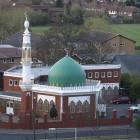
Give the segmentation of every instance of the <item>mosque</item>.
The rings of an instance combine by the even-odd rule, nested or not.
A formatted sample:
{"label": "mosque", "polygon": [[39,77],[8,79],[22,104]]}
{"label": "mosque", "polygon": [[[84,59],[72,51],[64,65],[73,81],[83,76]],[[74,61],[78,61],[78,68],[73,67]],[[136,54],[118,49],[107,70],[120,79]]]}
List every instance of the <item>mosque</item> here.
{"label": "mosque", "polygon": [[[55,120],[62,121],[62,114],[64,113],[70,116],[71,114],[74,116],[78,114],[87,114],[94,118],[96,117],[96,110],[100,110],[100,106],[99,99],[102,99],[102,95],[105,89],[110,89],[114,91],[114,89],[119,89],[119,85],[121,69],[121,65],[110,65],[112,64],[82,66],[69,56],[67,55],[54,64],[52,67],[47,66],[33,67],[32,68],[31,50],[30,33],[28,29],[29,28],[29,23],[27,17],[24,23],[25,29],[23,35],[22,52],[21,67],[15,67],[9,70],[4,72],[4,91],[0,92],[0,101],[5,100],[5,111],[0,107],[0,111],[7,114],[16,114],[23,113],[27,114],[33,111],[42,114],[46,113],[49,117],[51,106],[55,105],[58,115]],[[104,112],[107,110],[104,108]]]}

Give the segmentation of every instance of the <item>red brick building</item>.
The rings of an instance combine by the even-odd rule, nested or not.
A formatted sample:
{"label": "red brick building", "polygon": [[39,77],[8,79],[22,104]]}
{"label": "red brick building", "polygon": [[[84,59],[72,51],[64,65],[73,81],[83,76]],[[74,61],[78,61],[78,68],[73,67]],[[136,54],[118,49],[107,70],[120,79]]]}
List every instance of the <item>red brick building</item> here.
{"label": "red brick building", "polygon": [[[120,74],[120,70],[121,66],[119,65],[112,65],[108,64],[98,65],[89,65],[82,66],[70,57],[67,55],[60,60],[51,67],[32,67],[31,53],[30,32],[28,31],[29,23],[27,19],[24,23],[25,29],[23,36],[22,56],[21,61],[22,67],[16,67],[4,73],[4,91],[0,93],[0,98],[5,100],[5,110],[1,110],[1,112],[5,112],[7,114],[19,114],[17,115],[24,114],[27,118],[27,114],[31,114],[32,111],[35,114],[42,115],[46,114],[48,116],[46,121],[54,119],[50,117],[50,111],[53,105],[55,105],[58,115],[55,119],[60,122],[62,121],[64,114],[70,119],[79,117],[79,114],[83,116],[89,116],[92,118],[96,118],[97,116],[96,112],[97,110],[101,113],[99,106],[102,105],[99,101],[100,98],[100,101],[105,90],[110,90],[114,91],[114,89],[119,89]],[[103,112],[106,113],[106,108],[105,106]],[[85,118],[81,117],[83,119]]]}

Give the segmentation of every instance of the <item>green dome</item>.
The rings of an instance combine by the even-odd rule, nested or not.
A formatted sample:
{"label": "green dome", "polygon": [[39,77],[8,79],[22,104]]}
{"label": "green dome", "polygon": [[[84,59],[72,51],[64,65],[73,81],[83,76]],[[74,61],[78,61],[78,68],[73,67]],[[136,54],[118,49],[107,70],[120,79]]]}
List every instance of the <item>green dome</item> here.
{"label": "green dome", "polygon": [[86,75],[84,71],[78,63],[70,57],[68,56],[66,56],[60,60],[52,66],[48,75],[48,81],[49,85],[54,86],[65,87],[76,86],[80,86],[84,85],[86,77]]}

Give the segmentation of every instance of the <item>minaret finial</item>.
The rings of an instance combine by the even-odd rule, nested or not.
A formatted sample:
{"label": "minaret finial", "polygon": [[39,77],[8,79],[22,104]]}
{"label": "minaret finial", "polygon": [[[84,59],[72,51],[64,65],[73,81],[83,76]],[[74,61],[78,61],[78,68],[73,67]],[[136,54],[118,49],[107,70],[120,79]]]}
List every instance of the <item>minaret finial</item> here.
{"label": "minaret finial", "polygon": [[26,18],[27,21],[27,12],[26,10],[24,14]]}

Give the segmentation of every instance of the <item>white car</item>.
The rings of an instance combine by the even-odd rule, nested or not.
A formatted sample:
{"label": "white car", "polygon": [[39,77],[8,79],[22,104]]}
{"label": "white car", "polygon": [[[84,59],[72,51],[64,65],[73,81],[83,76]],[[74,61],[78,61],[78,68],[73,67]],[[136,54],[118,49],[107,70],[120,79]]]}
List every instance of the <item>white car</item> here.
{"label": "white car", "polygon": [[130,109],[134,111],[132,112],[135,112],[136,113],[140,111],[140,104],[136,105],[138,106],[131,106]]}

